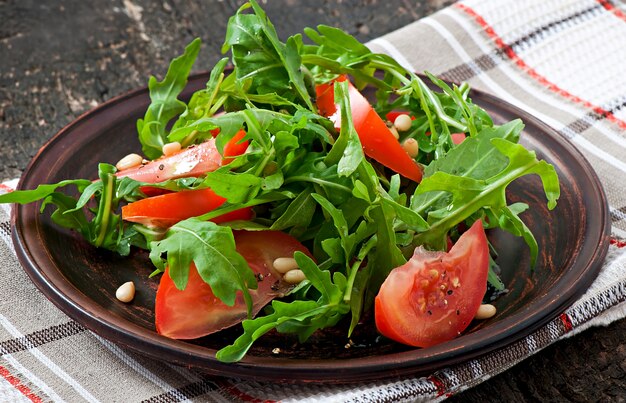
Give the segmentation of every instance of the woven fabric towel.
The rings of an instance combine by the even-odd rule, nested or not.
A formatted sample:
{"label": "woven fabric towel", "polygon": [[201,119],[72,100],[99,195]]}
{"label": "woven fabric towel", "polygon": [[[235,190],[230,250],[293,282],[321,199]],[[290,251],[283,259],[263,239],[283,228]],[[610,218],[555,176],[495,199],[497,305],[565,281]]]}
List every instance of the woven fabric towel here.
{"label": "woven fabric towel", "polygon": [[[311,385],[283,385],[209,377],[198,372],[152,360],[122,349],[90,332],[58,310],[37,291],[18,264],[10,239],[9,212],[5,205],[0,208],[0,338],[0,401],[139,401],[174,402],[190,400],[207,401],[333,401],[342,402],[443,400],[448,396],[473,386],[503,371],[552,343],[595,325],[603,325],[626,316],[626,248],[622,248],[626,237],[626,107],[626,75],[622,73],[626,60],[626,6],[603,0],[561,0],[495,1],[477,0],[458,3],[440,12],[373,41],[368,45],[374,50],[391,54],[413,71],[427,70],[451,81],[467,81],[474,87],[498,96],[546,122],[571,141],[583,152],[599,175],[607,193],[612,219],[612,238],[608,256],[599,277],[585,295],[562,314],[526,338],[501,350],[428,376],[343,386]],[[6,192],[15,186],[15,181],[1,186]]]}

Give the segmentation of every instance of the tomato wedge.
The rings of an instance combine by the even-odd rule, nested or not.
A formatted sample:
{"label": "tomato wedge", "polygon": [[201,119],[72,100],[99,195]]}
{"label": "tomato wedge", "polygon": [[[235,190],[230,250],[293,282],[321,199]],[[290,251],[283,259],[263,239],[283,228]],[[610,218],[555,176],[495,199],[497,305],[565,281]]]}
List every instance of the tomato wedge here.
{"label": "tomato wedge", "polygon": [[[155,310],[155,322],[158,333],[171,338],[182,339],[194,339],[213,333],[236,324],[246,318],[247,313],[244,299],[239,293],[234,306],[229,307],[214,296],[209,285],[202,280],[193,264],[190,268],[188,286],[182,292],[176,288],[167,271],[163,275],[157,292]],[[311,256],[310,252],[299,242],[288,234],[276,231],[233,231],[237,250],[246,260],[253,271],[257,274],[259,288],[250,291],[253,302],[253,311],[255,315],[274,298],[288,291],[292,286],[282,281],[282,276],[272,268],[274,260],[279,257],[292,257],[296,250]]]}
{"label": "tomato wedge", "polygon": [[[173,155],[162,157],[149,163],[117,172],[116,177],[129,177],[135,180],[148,183],[154,183],[185,177],[198,177],[208,172],[214,171],[221,166],[229,163],[233,157],[243,154],[247,149],[250,142],[242,140],[246,133],[241,130],[227,142],[224,148],[224,156],[220,155],[216,147],[214,137],[200,144],[190,146]],[[142,191],[150,196],[165,193],[160,189],[142,187]]]}
{"label": "tomato wedge", "polygon": [[393,270],[382,285],[375,300],[375,319],[377,328],[382,335],[404,344],[420,347],[429,347],[455,338],[469,325],[481,304],[486,288],[489,263],[489,248],[482,224],[479,219],[470,229],[463,234],[449,252],[429,252],[418,246],[413,256],[407,263]]}
{"label": "tomato wedge", "polygon": [[453,143],[457,145],[462,143],[465,139],[466,137],[465,133],[452,133],[451,135],[451,139]]}
{"label": "tomato wedge", "polygon": [[215,170],[221,166],[222,158],[216,148],[214,139],[210,139],[200,144],[189,147],[173,155],[157,159],[146,164],[120,171],[116,174],[118,178],[127,177],[142,182],[153,183],[184,177],[197,177]]}
{"label": "tomato wedge", "polygon": [[222,165],[228,164],[233,158],[242,154],[247,150],[249,143],[247,140],[241,141],[247,133],[242,129],[237,132],[225,146],[223,151],[224,157],[222,161]]}
{"label": "tomato wedge", "polygon": [[[214,210],[223,204],[227,200],[210,189],[201,189],[176,192],[147,198],[134,202],[122,207],[122,219],[128,221],[156,227],[169,227],[185,219],[198,216]],[[237,220],[250,220],[253,215],[251,208],[244,208],[213,218],[213,222],[220,223]]]}
{"label": "tomato wedge", "polygon": [[[422,171],[415,161],[410,157],[393,135],[385,123],[372,107],[369,101],[349,82],[349,94],[353,123],[362,145],[365,154],[380,163],[405,177],[417,182],[421,181]],[[320,114],[329,118],[334,123],[336,128],[340,129],[340,112],[334,102],[334,82],[316,86],[317,104]],[[341,76],[336,81],[346,81],[347,77]]]}

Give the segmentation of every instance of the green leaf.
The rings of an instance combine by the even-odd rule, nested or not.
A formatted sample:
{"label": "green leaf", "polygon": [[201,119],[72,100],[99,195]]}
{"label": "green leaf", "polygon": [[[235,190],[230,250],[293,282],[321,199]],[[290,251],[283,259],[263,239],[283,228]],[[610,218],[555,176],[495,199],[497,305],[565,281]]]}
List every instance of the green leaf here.
{"label": "green leaf", "polygon": [[[244,80],[251,79],[252,83],[248,91],[252,93],[262,94],[274,92],[279,95],[286,96],[294,92],[309,109],[315,110],[305,85],[302,72],[299,48],[302,40],[297,37],[290,37],[285,45],[278,38],[276,31],[264,12],[254,0],[239,9],[235,15],[229,19],[225,40],[222,51],[231,50],[238,80]],[[246,14],[242,12],[250,7],[254,8],[254,14]]]}
{"label": "green leaf", "polygon": [[[192,96],[185,111],[181,114],[175,123],[172,127],[172,131],[185,126],[199,119],[212,116],[216,111],[215,109],[221,105],[215,103],[224,81],[225,74],[224,70],[228,62],[228,58],[222,58],[214,67],[211,71],[210,76],[205,89],[196,91]],[[186,147],[194,142],[196,139],[194,135],[189,135],[180,141],[182,147]]]}
{"label": "green leaf", "polygon": [[332,282],[331,279],[330,272],[326,270],[320,270],[313,260],[302,252],[298,251],[294,253],[294,257],[299,267],[304,273],[307,279],[321,294],[321,302],[327,304],[338,303],[341,299],[343,290]]}
{"label": "green leaf", "polygon": [[167,133],[167,125],[171,120],[185,111],[186,107],[185,103],[179,100],[178,96],[186,86],[188,77],[199,51],[202,42],[197,38],[186,47],[184,54],[172,60],[165,77],[162,81],[158,82],[155,77],[151,76],[148,84],[150,95],[151,103],[146,112],[144,118],[137,121],[137,127],[139,138],[144,154],[151,159],[155,159],[162,155],[162,146],[166,143]]}
{"label": "green leaf", "polygon": [[323,314],[327,312],[329,308],[325,306],[321,306],[315,301],[294,301],[290,303],[286,303],[275,300],[271,302],[274,310],[272,314],[251,319],[244,320],[242,324],[244,332],[233,344],[223,348],[216,353],[216,357],[219,361],[226,362],[235,362],[241,360],[255,341],[266,333],[275,328],[288,321],[302,321],[308,318]]}
{"label": "green leaf", "polygon": [[317,205],[312,196],[311,190],[307,188],[298,195],[289,205],[283,214],[278,218],[274,222],[271,226],[271,230],[283,230],[294,227],[302,229],[306,229],[311,222]]}
{"label": "green leaf", "polygon": [[229,204],[245,203],[255,198],[259,193],[262,183],[262,179],[254,175],[245,173],[238,173],[213,171],[207,174],[203,184],[212,189],[217,194],[227,199]]}
{"label": "green leaf", "polygon": [[53,184],[43,184],[32,190],[18,190],[0,195],[0,203],[11,203],[26,204],[41,200],[52,194],[59,188],[73,185],[77,187],[80,192],[91,184],[91,181],[83,179],[77,179],[75,180],[66,180]]}
{"label": "green leaf", "polygon": [[[242,292],[250,313],[252,304],[248,289],[255,289],[257,285],[254,274],[244,259],[236,250],[233,236],[230,228],[192,218],[177,223],[168,230],[163,240],[151,243],[150,258],[157,268],[164,272],[165,262],[169,267],[169,274],[178,289],[183,291],[187,284],[190,265],[194,263],[201,277],[210,287],[215,296],[229,306],[234,306],[237,292]],[[161,257],[166,253],[166,262]]]}
{"label": "green leaf", "polygon": [[[335,82],[334,88],[335,92],[335,101],[338,105],[341,112],[341,128],[340,133],[331,153],[335,151],[335,147],[339,147],[337,152],[341,152],[341,156],[338,161],[338,166],[337,171],[340,176],[348,176],[355,172],[361,163],[365,158],[360,140],[352,122],[352,115],[348,90],[348,81]],[[331,161],[329,152],[329,158],[327,158],[327,163]]]}
{"label": "green leaf", "polygon": [[[442,250],[445,243],[446,232],[482,208],[488,208],[497,214],[506,213],[506,204],[505,189],[514,180],[522,176],[530,174],[536,174],[540,176],[548,202],[548,209],[554,208],[560,192],[558,177],[553,166],[543,161],[537,160],[535,153],[526,149],[522,146],[501,138],[492,138],[491,143],[497,151],[508,158],[509,162],[501,171],[489,178],[480,180],[468,177],[455,176],[442,171],[437,172],[433,175],[424,179],[416,190],[416,194],[438,191],[444,191],[449,193],[451,197],[447,204],[438,209],[428,213],[429,230],[418,235],[415,240],[415,244],[426,244]],[[508,216],[508,222],[512,222],[513,216]],[[526,235],[526,241],[530,242],[530,238]],[[530,247],[534,249],[533,244],[529,243]]]}
{"label": "green leaf", "polygon": [[47,205],[53,205],[56,207],[51,216],[52,220],[58,225],[62,227],[75,230],[88,240],[92,240],[92,230],[90,224],[83,211],[79,209],[76,209],[76,199],[59,192],[53,192],[46,196],[42,204],[41,210],[42,212]]}
{"label": "green leaf", "polygon": [[394,201],[390,198],[382,198],[380,202],[389,207],[391,207],[395,212],[396,217],[412,229],[418,232],[426,231],[429,227],[429,225],[423,217],[415,211],[399,203]]}

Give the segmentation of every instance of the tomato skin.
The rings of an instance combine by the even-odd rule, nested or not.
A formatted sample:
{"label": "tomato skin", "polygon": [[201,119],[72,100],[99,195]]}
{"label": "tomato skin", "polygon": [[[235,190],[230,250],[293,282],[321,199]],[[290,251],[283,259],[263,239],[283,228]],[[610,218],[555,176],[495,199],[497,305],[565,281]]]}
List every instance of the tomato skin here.
{"label": "tomato skin", "polygon": [[[366,155],[405,177],[417,182],[421,181],[422,171],[415,161],[410,157],[393,135],[385,123],[372,107],[369,101],[348,81],[351,112],[354,126],[361,142],[363,150]],[[340,113],[334,102],[334,82],[316,86],[318,110],[321,114],[329,118],[338,130],[341,126]],[[336,81],[346,81],[347,77],[343,76]]]}
{"label": "tomato skin", "polygon": [[452,142],[456,145],[458,145],[460,144],[464,141],[466,137],[465,133],[452,133],[451,136],[450,134]]}
{"label": "tomato skin", "polygon": [[[155,310],[155,325],[159,334],[175,339],[194,339],[213,333],[241,322],[247,316],[246,305],[239,293],[234,306],[229,307],[214,296],[209,285],[202,280],[193,264],[191,265],[187,287],[182,291],[176,288],[167,271],[163,275],[157,292]],[[310,256],[310,252],[299,242],[289,235],[278,231],[233,231],[237,251],[244,257],[253,271],[257,274],[259,288],[250,291],[253,302],[253,316],[274,298],[288,291],[292,286],[283,281],[281,275],[273,269],[273,261],[279,257],[291,257],[295,251],[301,251]]]}
{"label": "tomato skin", "polygon": [[[231,161],[233,157],[243,154],[248,149],[249,141],[241,141],[246,134],[244,130],[240,130],[233,138],[228,141],[224,148],[224,156],[220,155],[216,147],[214,137],[200,144],[190,146],[173,155],[159,158],[144,165],[123,170],[116,173],[117,178],[126,177],[142,182],[154,183],[185,177],[198,177],[204,174],[215,170]],[[163,190],[146,187],[141,188],[148,196],[162,194]],[[220,129],[215,129],[217,135]]]}
{"label": "tomato skin", "polygon": [[[216,209],[227,200],[209,189],[183,191],[151,197],[134,202],[122,207],[122,220],[159,227],[169,227],[185,219],[201,215]],[[251,208],[244,208],[213,218],[213,222],[220,223],[237,220],[250,220],[253,214]]]}
{"label": "tomato skin", "polygon": [[[409,115],[409,113],[404,111],[389,111],[385,116],[388,121],[393,123],[398,116],[403,115]],[[415,120],[415,117],[411,116],[411,120]]]}
{"label": "tomato skin", "polygon": [[393,270],[382,285],[375,300],[375,319],[377,328],[381,334],[401,343],[418,347],[429,347],[453,339],[466,329],[474,317],[481,303],[486,290],[489,261],[489,249],[482,223],[479,219],[470,229],[463,234],[449,252],[431,252],[418,247],[413,256],[407,263]]}
{"label": "tomato skin", "polygon": [[156,183],[170,179],[174,179],[184,177],[197,177],[215,170],[221,166],[222,158],[216,148],[214,139],[210,139],[200,144],[189,147],[173,155],[159,158],[144,165],[123,170],[116,173],[117,178],[128,177],[135,180],[148,183]]}
{"label": "tomato skin", "polygon": [[228,142],[225,146],[223,152],[224,157],[221,163],[223,165],[228,164],[235,157],[243,154],[247,149],[249,145],[249,141],[240,141],[245,137],[246,133],[243,129],[237,132]]}

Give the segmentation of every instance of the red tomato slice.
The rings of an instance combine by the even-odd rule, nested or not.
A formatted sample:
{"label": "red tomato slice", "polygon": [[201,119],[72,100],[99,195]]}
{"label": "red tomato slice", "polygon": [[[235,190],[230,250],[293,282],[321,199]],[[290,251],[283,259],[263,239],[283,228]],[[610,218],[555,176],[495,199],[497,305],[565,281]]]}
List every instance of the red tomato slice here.
{"label": "red tomato slice", "polygon": [[[416,182],[422,181],[422,170],[400,145],[382,119],[371,106],[366,98],[349,82],[349,94],[353,123],[362,145],[365,154],[380,163],[398,173]],[[327,83],[316,87],[318,109],[321,114],[329,118],[334,123],[336,128],[340,129],[340,113],[334,102],[334,83]],[[337,81],[346,81],[347,77],[341,76]]]}
{"label": "red tomato slice", "polygon": [[463,234],[449,252],[429,252],[418,246],[413,256],[407,263],[393,270],[382,285],[375,300],[375,319],[377,328],[382,335],[404,344],[420,347],[429,347],[455,338],[469,325],[481,304],[486,289],[489,261],[489,252],[487,240],[480,219],[467,231]]}
{"label": "red tomato slice", "polygon": [[[241,322],[247,316],[246,305],[240,293],[233,307],[229,307],[214,296],[209,285],[202,280],[194,265],[191,265],[187,287],[182,292],[176,288],[167,271],[163,274],[157,293],[155,310],[156,328],[159,333],[170,338],[183,339],[194,339],[213,333]],[[250,291],[253,302],[253,314],[255,315],[274,298],[284,293],[292,286],[282,281],[282,276],[273,269],[273,261],[279,257],[292,257],[296,250],[311,256],[310,252],[299,242],[288,234],[276,231],[233,231],[237,250],[246,260],[253,271],[257,274],[258,288]]]}
{"label": "red tomato slice", "polygon": [[453,133],[450,135],[453,143],[457,145],[461,143],[465,140],[466,136],[465,133]]}
{"label": "red tomato slice", "polygon": [[222,161],[222,157],[216,149],[214,139],[211,139],[198,145],[191,146],[173,155],[157,159],[146,164],[120,171],[116,174],[118,178],[126,176],[141,182],[153,183],[184,177],[197,177],[209,172],[213,171],[220,167]]}
{"label": "red tomato slice", "polygon": [[[169,227],[185,219],[201,215],[216,209],[224,203],[226,199],[216,194],[210,189],[183,191],[151,197],[134,202],[122,207],[122,220],[160,227]],[[249,208],[243,208],[214,218],[210,221],[219,223],[237,220],[251,220],[253,211]]]}
{"label": "red tomato slice", "polygon": [[224,157],[222,161],[222,165],[226,165],[235,157],[243,154],[247,150],[249,143],[248,141],[241,141],[246,134],[246,132],[242,129],[237,132],[233,137],[225,146],[223,151]]}
{"label": "red tomato slice", "polygon": [[[146,164],[120,171],[115,174],[119,178],[127,176],[138,181],[153,183],[185,177],[198,177],[204,174],[215,170],[231,161],[233,157],[243,154],[248,149],[249,141],[241,141],[245,135],[245,131],[241,130],[224,146],[224,159],[219,153],[216,147],[214,138],[197,145],[193,145],[173,155],[157,159]],[[159,195],[168,192],[162,190],[143,186],[141,190],[149,196]],[[217,131],[216,136],[219,132],[218,128]]]}
{"label": "red tomato slice", "polygon": [[[403,115],[409,115],[409,113],[404,111],[390,111],[392,112],[388,112],[385,116],[387,120],[393,123],[398,116]],[[411,116],[411,120],[415,120],[415,117]]]}

